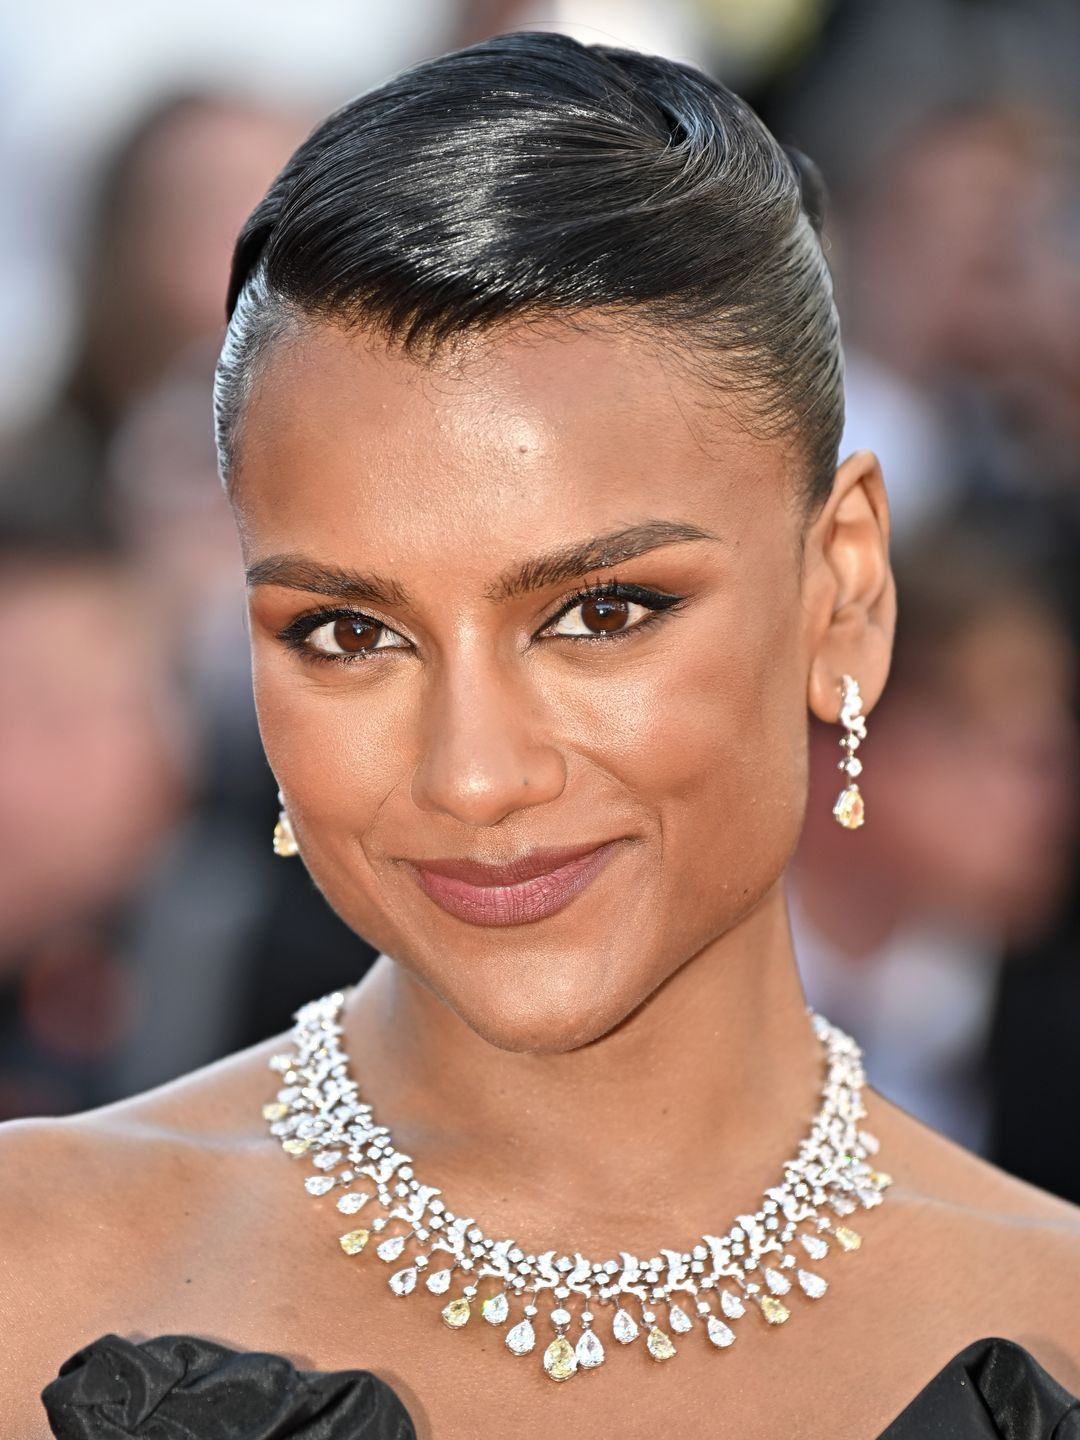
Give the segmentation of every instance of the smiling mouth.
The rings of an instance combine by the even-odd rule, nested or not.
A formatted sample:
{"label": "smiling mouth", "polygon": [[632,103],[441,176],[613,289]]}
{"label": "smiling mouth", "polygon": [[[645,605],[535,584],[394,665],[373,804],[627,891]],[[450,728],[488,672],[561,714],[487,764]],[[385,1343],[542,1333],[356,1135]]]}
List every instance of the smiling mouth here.
{"label": "smiling mouth", "polygon": [[406,862],[425,894],[450,915],[476,925],[504,926],[535,922],[561,911],[594,880],[618,851],[622,842],[616,839],[587,848],[535,851],[506,866],[485,866],[478,862],[446,860]]}

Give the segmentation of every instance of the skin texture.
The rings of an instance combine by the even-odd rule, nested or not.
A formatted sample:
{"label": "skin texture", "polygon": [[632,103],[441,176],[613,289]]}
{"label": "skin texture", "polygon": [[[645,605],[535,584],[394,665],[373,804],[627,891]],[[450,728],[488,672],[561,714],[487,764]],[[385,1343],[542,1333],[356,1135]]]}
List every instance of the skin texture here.
{"label": "skin texture", "polygon": [[[779,879],[799,835],[807,778],[807,710],[835,722],[842,673],[857,675],[869,711],[885,683],[895,610],[882,479],[871,454],[850,457],[809,525],[794,503],[798,458],[782,440],[755,437],[643,342],[598,321],[592,326],[493,332],[426,368],[363,337],[314,328],[283,343],[260,377],[243,430],[237,501],[245,564],[278,579],[250,589],[254,675],[263,738],[310,872],[332,905],[384,954],[347,1002],[346,1041],[363,1094],[456,1210],[538,1249],[546,1236],[586,1252],[644,1251],[727,1224],[775,1180],[818,1104],[819,1060],[796,971]],[[275,1087],[264,1065],[279,1039],[151,1094],[74,1121],[11,1126],[0,1142],[8,1190],[0,1299],[25,1317],[7,1384],[27,1437],[43,1434],[31,1396],[76,1346],[107,1329],[138,1335],[190,1330],[327,1369],[366,1365],[398,1386],[423,1436],[474,1437],[513,1412],[515,1434],[717,1435],[875,1437],[936,1370],[972,1338],[1003,1333],[1027,1345],[1065,1384],[1080,1385],[1074,1301],[1080,1265],[1078,1213],[953,1147],[872,1093],[868,1121],[895,1182],[884,1205],[862,1219],[863,1251],[829,1264],[830,1296],[812,1316],[754,1334],[723,1355],[690,1336],[673,1366],[619,1354],[583,1383],[554,1388],[535,1364],[514,1366],[495,1332],[449,1335],[429,1302],[394,1302],[375,1263],[344,1268],[333,1204],[309,1198],[257,1114]],[[618,838],[622,851],[579,899],[542,923],[487,930],[447,916],[418,889],[402,858],[508,859],[534,847]],[[381,578],[411,599],[359,607],[395,636],[389,647],[349,665],[302,659],[279,635],[326,598],[282,583],[281,557]],[[534,557],[648,519],[688,523],[719,538],[674,544],[497,602],[490,595],[504,572]],[[584,609],[555,620],[580,584],[617,578],[684,598],[685,606],[627,640],[571,640]]]}

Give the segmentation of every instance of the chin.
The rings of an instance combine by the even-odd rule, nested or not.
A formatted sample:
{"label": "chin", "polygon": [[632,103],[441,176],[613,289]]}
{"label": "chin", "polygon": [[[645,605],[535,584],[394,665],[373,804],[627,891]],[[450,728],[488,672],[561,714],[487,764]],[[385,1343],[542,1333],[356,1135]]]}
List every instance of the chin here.
{"label": "chin", "polygon": [[577,965],[573,976],[546,977],[549,983],[512,983],[487,986],[481,995],[458,990],[450,994],[442,992],[442,998],[474,1033],[497,1049],[513,1053],[542,1055],[572,1052],[602,1038],[624,1021],[647,998],[642,994],[626,992],[623,986],[612,987],[610,975],[601,975]]}

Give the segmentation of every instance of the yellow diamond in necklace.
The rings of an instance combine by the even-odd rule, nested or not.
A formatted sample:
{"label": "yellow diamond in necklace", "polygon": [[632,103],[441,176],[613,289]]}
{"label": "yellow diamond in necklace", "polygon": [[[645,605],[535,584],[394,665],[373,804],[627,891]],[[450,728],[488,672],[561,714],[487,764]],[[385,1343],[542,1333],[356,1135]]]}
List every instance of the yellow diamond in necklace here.
{"label": "yellow diamond in necklace", "polygon": [[441,1313],[446,1324],[452,1328],[460,1328],[468,1322],[471,1313],[470,1300],[465,1297],[459,1297],[445,1306]]}
{"label": "yellow diamond in necklace", "polygon": [[770,1324],[783,1324],[790,1316],[790,1312],[787,1306],[781,1301],[771,1296],[763,1296],[760,1303],[763,1315]]}
{"label": "yellow diamond in necklace", "polygon": [[563,1336],[559,1336],[546,1347],[543,1360],[544,1369],[553,1380],[562,1381],[571,1377],[579,1367],[575,1350],[568,1339]]}
{"label": "yellow diamond in necklace", "polygon": [[653,1325],[649,1330],[646,1342],[648,1350],[655,1360],[661,1361],[671,1358],[677,1353],[675,1345],[669,1336],[657,1326]]}

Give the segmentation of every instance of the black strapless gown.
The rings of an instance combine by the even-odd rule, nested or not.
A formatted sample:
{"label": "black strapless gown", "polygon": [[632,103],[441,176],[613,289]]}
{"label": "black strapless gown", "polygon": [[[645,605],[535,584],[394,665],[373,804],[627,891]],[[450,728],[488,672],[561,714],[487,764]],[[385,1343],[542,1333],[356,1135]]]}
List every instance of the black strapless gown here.
{"label": "black strapless gown", "polygon": [[[41,1395],[56,1440],[254,1440],[416,1440],[413,1423],[393,1388],[367,1371],[303,1372],[279,1355],[238,1351],[189,1335],[156,1337],[137,1344],[107,1334],[68,1359]],[[966,1347],[936,1374],[876,1440],[1080,1440],[1080,1399],[1067,1391],[1019,1344],[1000,1338],[985,1338]]]}

